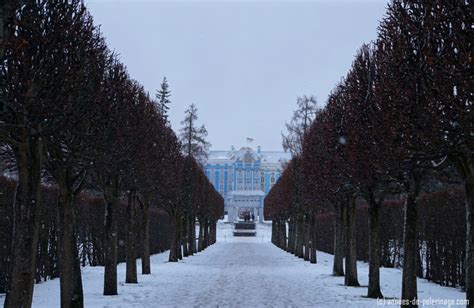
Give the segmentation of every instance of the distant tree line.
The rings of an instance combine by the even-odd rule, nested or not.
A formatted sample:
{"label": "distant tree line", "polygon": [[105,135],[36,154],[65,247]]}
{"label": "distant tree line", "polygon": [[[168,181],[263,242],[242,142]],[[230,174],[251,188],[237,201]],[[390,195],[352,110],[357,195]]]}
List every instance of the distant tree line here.
{"label": "distant tree line", "polygon": [[[421,1],[397,0],[390,3],[378,29],[378,40],[360,48],[348,73],[337,85],[328,97],[326,107],[315,112],[312,123],[304,133],[300,154],[294,155],[280,179],[270,192],[265,201],[266,213],[274,222],[273,239],[277,245],[315,263],[319,215],[334,218],[334,276],[344,275],[346,286],[358,286],[356,237],[361,231],[357,222],[358,204],[365,204],[366,210],[368,245],[364,253],[369,258],[369,272],[368,298],[381,298],[379,267],[386,262],[382,258],[386,238],[382,238],[380,229],[386,230],[395,224],[399,233],[403,229],[403,241],[394,233],[389,240],[401,255],[396,264],[403,267],[402,290],[401,298],[413,307],[417,296],[416,276],[459,275],[460,270],[470,308],[474,305],[473,207],[474,179],[473,151],[474,147],[474,116],[472,96],[472,11],[469,1]],[[458,184],[463,187],[464,203],[465,235],[459,240],[459,218],[450,217],[459,213],[454,201],[444,198],[442,205],[433,197],[422,200],[423,192],[448,191]],[[452,232],[451,237],[442,241],[443,246],[434,246],[426,232],[429,223]],[[386,213],[387,200],[403,199],[404,211],[394,216],[394,222],[381,217],[381,212]],[[448,260],[457,260],[453,266],[462,268],[446,269],[447,264],[440,261],[439,253],[457,254]],[[421,273],[420,253],[433,254],[427,269],[429,273]],[[456,284],[460,277],[432,278],[440,282]],[[449,241],[466,243],[463,250],[455,252]],[[420,212],[429,214],[420,220]],[[426,201],[433,207],[428,210]],[[435,251],[447,248],[448,252]]]}
{"label": "distant tree line", "polygon": [[[6,287],[5,307],[31,307],[34,279],[60,276],[61,307],[84,307],[80,264],[105,265],[103,295],[117,295],[117,262],[124,259],[127,263],[126,283],[137,283],[136,257],[142,257],[142,274],[150,274],[150,253],[170,247],[170,262],[204,249],[215,241],[216,222],[223,214],[223,200],[206,178],[198,163],[202,158],[193,154],[202,152],[198,145],[196,152],[189,153],[182,150],[182,144],[171,128],[166,116],[170,96],[167,86],[163,87],[158,101],[153,100],[139,83],[131,78],[115,53],[110,51],[81,0],[50,1],[30,0],[1,4],[2,24],[0,82],[0,149],[2,161],[12,172],[16,188],[12,195],[11,184],[1,186],[2,208],[8,220],[2,227],[11,238],[11,244],[2,247],[2,274],[9,274],[0,278]],[[195,240],[196,220],[200,227],[198,245]],[[8,192],[11,198],[3,199]]]}

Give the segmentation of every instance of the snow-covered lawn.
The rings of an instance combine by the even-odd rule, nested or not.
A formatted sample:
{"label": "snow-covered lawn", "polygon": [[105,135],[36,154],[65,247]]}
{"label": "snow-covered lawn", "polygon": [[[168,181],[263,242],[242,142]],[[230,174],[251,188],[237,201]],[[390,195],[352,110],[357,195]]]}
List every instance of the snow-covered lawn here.
{"label": "snow-covered lawn", "polygon": [[[332,254],[318,253],[318,264],[311,264],[295,257],[277,248],[270,243],[270,224],[258,224],[257,237],[233,237],[231,225],[226,223],[218,223],[218,243],[195,256],[189,257],[178,263],[167,263],[167,253],[152,256],[152,275],[139,275],[139,284],[124,284],[125,264],[118,265],[119,285],[119,296],[102,296],[103,274],[103,267],[87,267],[83,269],[84,294],[86,307],[163,307],[167,306],[184,307],[196,306],[229,307],[286,307],[290,306],[297,307],[341,307],[349,305],[360,307],[378,307],[376,300],[365,298],[367,287],[356,288],[343,286],[343,277],[331,277]],[[59,280],[53,280],[35,286],[33,303],[33,307],[59,307]],[[443,287],[419,279],[418,292],[421,300],[436,299],[464,300],[465,294],[456,289]],[[401,281],[401,271],[397,269],[382,269],[381,273],[383,294],[390,299],[400,297]],[[367,286],[368,265],[359,261],[358,267],[360,284]],[[432,305],[429,307],[444,307],[444,305]],[[5,299],[1,296],[0,305]]]}

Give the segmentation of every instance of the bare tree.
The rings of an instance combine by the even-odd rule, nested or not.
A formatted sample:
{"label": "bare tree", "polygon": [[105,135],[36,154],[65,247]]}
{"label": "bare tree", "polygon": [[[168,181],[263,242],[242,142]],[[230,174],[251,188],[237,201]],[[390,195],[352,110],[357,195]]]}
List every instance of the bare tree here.
{"label": "bare tree", "polygon": [[282,145],[285,152],[288,151],[295,157],[300,155],[302,151],[302,147],[303,139],[305,134],[308,130],[318,110],[317,101],[314,96],[305,96],[297,98],[297,103],[298,109],[294,111],[293,116],[290,122],[285,124],[286,126],[287,134],[286,135],[282,133]]}
{"label": "bare tree", "polygon": [[[75,221],[74,200],[79,195],[86,183],[86,177],[90,164],[89,159],[93,150],[93,145],[90,141],[89,129],[94,123],[98,100],[95,93],[99,92],[107,57],[106,45],[100,34],[93,25],[92,17],[88,14],[86,8],[79,0],[68,2],[60,2],[50,6],[51,14],[59,17],[50,19],[51,27],[56,36],[62,37],[62,44],[57,44],[55,48],[48,49],[50,56],[42,62],[50,68],[55,68],[55,73],[43,78],[50,81],[49,90],[52,95],[48,95],[43,102],[48,106],[47,110],[48,128],[44,138],[46,153],[45,166],[59,187],[58,209],[59,235],[59,260],[60,268],[61,306],[66,307],[83,307],[82,283],[77,245]],[[59,11],[63,14],[53,14]],[[75,65],[79,61],[80,65]]]}
{"label": "bare tree", "polygon": [[194,157],[197,162],[202,166],[203,166],[207,158],[207,154],[209,149],[211,145],[206,139],[208,133],[204,125],[198,127],[196,123],[198,118],[197,114],[198,110],[193,102],[185,112],[185,119],[181,123],[183,126],[180,131],[180,140],[182,143],[183,153],[185,156],[189,156]]}

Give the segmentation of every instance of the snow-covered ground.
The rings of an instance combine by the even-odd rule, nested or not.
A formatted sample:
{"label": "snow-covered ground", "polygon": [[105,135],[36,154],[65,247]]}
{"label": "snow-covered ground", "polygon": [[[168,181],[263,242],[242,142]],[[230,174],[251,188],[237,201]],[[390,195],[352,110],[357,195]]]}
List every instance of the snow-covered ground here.
{"label": "snow-covered ground", "polygon": [[[360,307],[375,307],[380,305],[377,300],[365,298],[367,287],[343,287],[343,277],[331,277],[332,254],[318,253],[318,264],[311,264],[279,249],[270,243],[271,224],[258,224],[257,237],[233,237],[231,224],[221,222],[218,226],[218,242],[199,254],[189,257],[178,263],[167,263],[167,253],[152,256],[152,275],[139,275],[139,284],[125,284],[125,264],[118,265],[119,285],[119,296],[102,296],[103,274],[103,267],[87,267],[83,269],[84,294],[86,307],[199,307],[203,306],[222,307],[309,307],[344,307],[348,305]],[[423,280],[418,280],[419,300],[464,300],[465,294],[456,289],[443,287]],[[59,279],[35,285],[33,307],[59,307]],[[401,271],[397,269],[381,269],[382,291],[387,298],[398,298],[401,292]],[[368,283],[368,265],[359,261],[358,267],[360,284],[364,286]],[[429,307],[447,307],[441,304],[433,305]],[[1,295],[0,305],[5,299]]]}

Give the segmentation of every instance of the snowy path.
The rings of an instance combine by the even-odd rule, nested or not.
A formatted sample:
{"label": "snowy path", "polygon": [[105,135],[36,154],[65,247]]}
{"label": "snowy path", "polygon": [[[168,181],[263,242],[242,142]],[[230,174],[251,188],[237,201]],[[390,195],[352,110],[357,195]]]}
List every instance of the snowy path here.
{"label": "snowy path", "polygon": [[[314,265],[299,259],[277,248],[270,243],[270,226],[259,224],[256,238],[233,238],[230,224],[220,223],[218,229],[218,242],[203,252],[177,263],[167,263],[167,253],[152,256],[152,275],[139,275],[139,284],[123,284],[125,273],[125,264],[120,264],[118,268],[119,282],[119,296],[102,297],[103,268],[83,268],[83,276],[86,307],[188,307],[192,306],[231,307],[343,307],[348,305],[360,307],[377,307],[377,301],[365,298],[366,287],[354,288],[343,286],[343,277],[331,277],[332,255],[318,253],[318,264]],[[59,307],[59,279],[35,285],[34,300],[33,307]],[[465,294],[453,288],[445,288],[419,279],[419,295],[421,299],[463,299]],[[382,269],[382,290],[385,296],[394,298],[400,296],[401,271],[396,269]],[[358,268],[361,285],[367,285],[367,265],[360,262]],[[0,305],[5,298],[0,295]],[[429,307],[445,307],[441,305],[433,305]]]}

